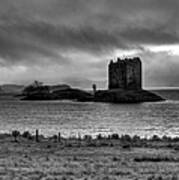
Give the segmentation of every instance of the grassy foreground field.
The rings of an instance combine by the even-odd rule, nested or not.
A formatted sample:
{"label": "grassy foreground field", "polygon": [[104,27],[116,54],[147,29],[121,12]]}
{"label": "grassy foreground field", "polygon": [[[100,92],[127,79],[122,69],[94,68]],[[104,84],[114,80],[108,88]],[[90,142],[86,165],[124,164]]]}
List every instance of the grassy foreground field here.
{"label": "grassy foreground field", "polygon": [[66,139],[61,138],[60,141],[55,137],[47,138],[42,137],[37,140],[40,142],[36,142],[34,138],[26,138],[21,136],[17,137],[17,143],[11,135],[0,135],[0,179],[9,180],[13,179],[32,180],[73,180],[77,179],[86,180],[118,180],[116,179],[126,180],[130,179],[135,180],[150,180],[154,179],[159,180],[177,180],[179,176],[179,143],[178,139],[171,140],[166,138],[160,139],[155,137],[151,140],[135,138],[131,139],[127,136],[122,138],[116,137],[104,138],[100,136],[96,139],[92,139],[88,137],[85,139],[74,138]]}

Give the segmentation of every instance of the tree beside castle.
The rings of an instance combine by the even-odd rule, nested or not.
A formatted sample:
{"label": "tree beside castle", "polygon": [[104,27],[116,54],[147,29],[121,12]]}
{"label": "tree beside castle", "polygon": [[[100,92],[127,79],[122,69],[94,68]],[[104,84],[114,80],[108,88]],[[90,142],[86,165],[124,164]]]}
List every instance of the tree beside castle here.
{"label": "tree beside castle", "polygon": [[49,88],[48,86],[44,86],[43,83],[44,82],[36,81],[36,79],[33,83],[25,87],[22,93],[23,95],[27,96],[35,94],[49,94]]}

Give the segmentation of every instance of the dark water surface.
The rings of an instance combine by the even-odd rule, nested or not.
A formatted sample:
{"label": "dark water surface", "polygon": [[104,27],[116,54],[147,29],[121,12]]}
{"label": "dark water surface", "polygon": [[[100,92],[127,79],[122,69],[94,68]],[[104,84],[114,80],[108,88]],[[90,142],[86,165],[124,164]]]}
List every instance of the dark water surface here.
{"label": "dark water surface", "polygon": [[130,134],[132,135],[137,134],[143,136],[150,136],[154,134],[173,136],[179,136],[179,91],[167,91],[161,90],[163,91],[154,91],[169,99],[163,102],[132,104],[118,104],[92,103],[87,103],[64,101],[23,101],[1,98],[0,103],[0,132],[10,132],[15,129],[22,131],[28,130],[34,134],[35,129],[39,129],[44,135],[52,135],[61,132],[65,136],[81,135],[88,134],[95,135],[100,133],[103,134],[117,133],[122,134]]}

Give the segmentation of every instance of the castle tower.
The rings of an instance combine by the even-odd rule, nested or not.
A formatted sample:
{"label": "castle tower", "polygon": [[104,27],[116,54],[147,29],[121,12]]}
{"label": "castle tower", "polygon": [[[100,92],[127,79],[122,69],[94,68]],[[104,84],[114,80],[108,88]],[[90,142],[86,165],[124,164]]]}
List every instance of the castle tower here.
{"label": "castle tower", "polygon": [[136,58],[129,59],[127,58],[122,60],[119,58],[118,57],[117,62],[113,62],[112,59],[108,67],[108,88],[111,89],[115,89],[130,90],[134,90],[141,89],[142,87],[142,66],[140,58],[136,57]]}

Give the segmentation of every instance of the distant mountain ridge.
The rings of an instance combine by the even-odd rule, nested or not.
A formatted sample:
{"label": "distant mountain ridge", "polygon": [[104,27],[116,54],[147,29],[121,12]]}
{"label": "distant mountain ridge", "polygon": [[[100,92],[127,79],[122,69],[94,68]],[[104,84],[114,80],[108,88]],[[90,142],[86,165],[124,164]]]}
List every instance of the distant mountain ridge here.
{"label": "distant mountain ridge", "polygon": [[[22,85],[12,84],[2,84],[4,85],[0,85],[0,94],[21,94],[26,86]],[[50,88],[49,89],[51,92],[56,91],[70,89],[70,86],[66,84],[59,84],[57,85],[46,85]]]}
{"label": "distant mountain ridge", "polygon": [[10,84],[2,84],[4,85],[0,85],[0,94],[17,94],[21,93],[25,86],[24,85]]}
{"label": "distant mountain ridge", "polygon": [[166,99],[171,100],[179,100],[179,89],[178,88],[175,88],[171,89],[155,89],[150,91]]}

